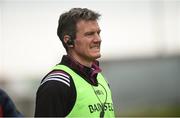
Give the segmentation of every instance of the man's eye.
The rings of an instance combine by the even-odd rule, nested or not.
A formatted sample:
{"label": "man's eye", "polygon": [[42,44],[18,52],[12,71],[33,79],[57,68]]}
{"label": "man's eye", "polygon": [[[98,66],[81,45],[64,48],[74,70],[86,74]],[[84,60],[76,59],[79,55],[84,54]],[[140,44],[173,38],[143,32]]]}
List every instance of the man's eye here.
{"label": "man's eye", "polygon": [[89,33],[84,34],[88,36],[89,35],[93,35],[95,33],[93,32],[87,32]]}

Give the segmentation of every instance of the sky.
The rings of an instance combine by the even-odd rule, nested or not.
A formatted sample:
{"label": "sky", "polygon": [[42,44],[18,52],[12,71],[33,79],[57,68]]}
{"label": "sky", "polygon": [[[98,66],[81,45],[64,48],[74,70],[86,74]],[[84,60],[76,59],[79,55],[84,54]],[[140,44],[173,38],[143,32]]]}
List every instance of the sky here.
{"label": "sky", "polygon": [[102,14],[99,23],[102,31],[101,34],[102,41],[101,50],[102,56],[101,60],[121,59],[150,57],[179,55],[180,51],[180,1],[176,0],[171,0],[129,0],[128,1],[122,0],[100,0],[94,1],[86,0],[88,1],[80,0],[65,0],[67,1],[59,0],[25,0],[27,1],[19,0],[2,0],[0,3],[0,75],[6,75],[17,78],[24,73],[25,77],[27,74],[47,72],[51,67],[60,62],[60,60],[65,51],[61,43],[56,34],[59,15],[73,7],[86,7],[94,10]]}

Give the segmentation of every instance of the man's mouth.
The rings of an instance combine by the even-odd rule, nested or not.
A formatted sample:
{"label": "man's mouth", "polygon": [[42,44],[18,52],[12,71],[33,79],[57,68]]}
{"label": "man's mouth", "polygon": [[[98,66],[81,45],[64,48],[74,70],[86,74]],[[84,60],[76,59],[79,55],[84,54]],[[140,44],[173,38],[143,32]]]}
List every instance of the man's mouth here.
{"label": "man's mouth", "polygon": [[99,46],[93,46],[95,47],[91,47],[91,49],[99,49]]}
{"label": "man's mouth", "polygon": [[100,45],[94,45],[89,48],[93,49],[100,49]]}

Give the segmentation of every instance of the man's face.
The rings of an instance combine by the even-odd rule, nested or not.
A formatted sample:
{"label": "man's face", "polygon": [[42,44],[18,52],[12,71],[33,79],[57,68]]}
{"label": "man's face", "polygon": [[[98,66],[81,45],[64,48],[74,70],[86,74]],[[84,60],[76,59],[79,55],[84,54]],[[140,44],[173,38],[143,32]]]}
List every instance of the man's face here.
{"label": "man's face", "polygon": [[100,29],[98,24],[97,21],[86,21],[82,20],[78,22],[76,26],[77,28],[76,37],[74,45],[74,49],[73,50],[74,56],[82,61],[92,62],[94,60],[100,57],[101,56],[100,51],[101,38],[100,35]]}

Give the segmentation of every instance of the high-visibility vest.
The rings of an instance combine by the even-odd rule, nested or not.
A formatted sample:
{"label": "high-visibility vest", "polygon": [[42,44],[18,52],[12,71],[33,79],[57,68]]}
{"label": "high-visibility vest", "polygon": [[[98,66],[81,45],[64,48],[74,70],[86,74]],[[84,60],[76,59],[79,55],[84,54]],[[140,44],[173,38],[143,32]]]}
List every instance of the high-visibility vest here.
{"label": "high-visibility vest", "polygon": [[108,118],[111,117],[115,117],[114,112],[113,104],[112,99],[111,92],[107,83],[101,73],[98,73],[97,77],[98,85],[99,86],[94,86],[90,84],[86,81],[79,75],[73,71],[73,70],[68,67],[64,65],[56,65],[53,69],[63,70],[71,75],[72,78],[74,82],[76,90],[76,101],[71,111],[67,116],[68,117],[100,117],[100,115],[104,114],[103,116]]}

